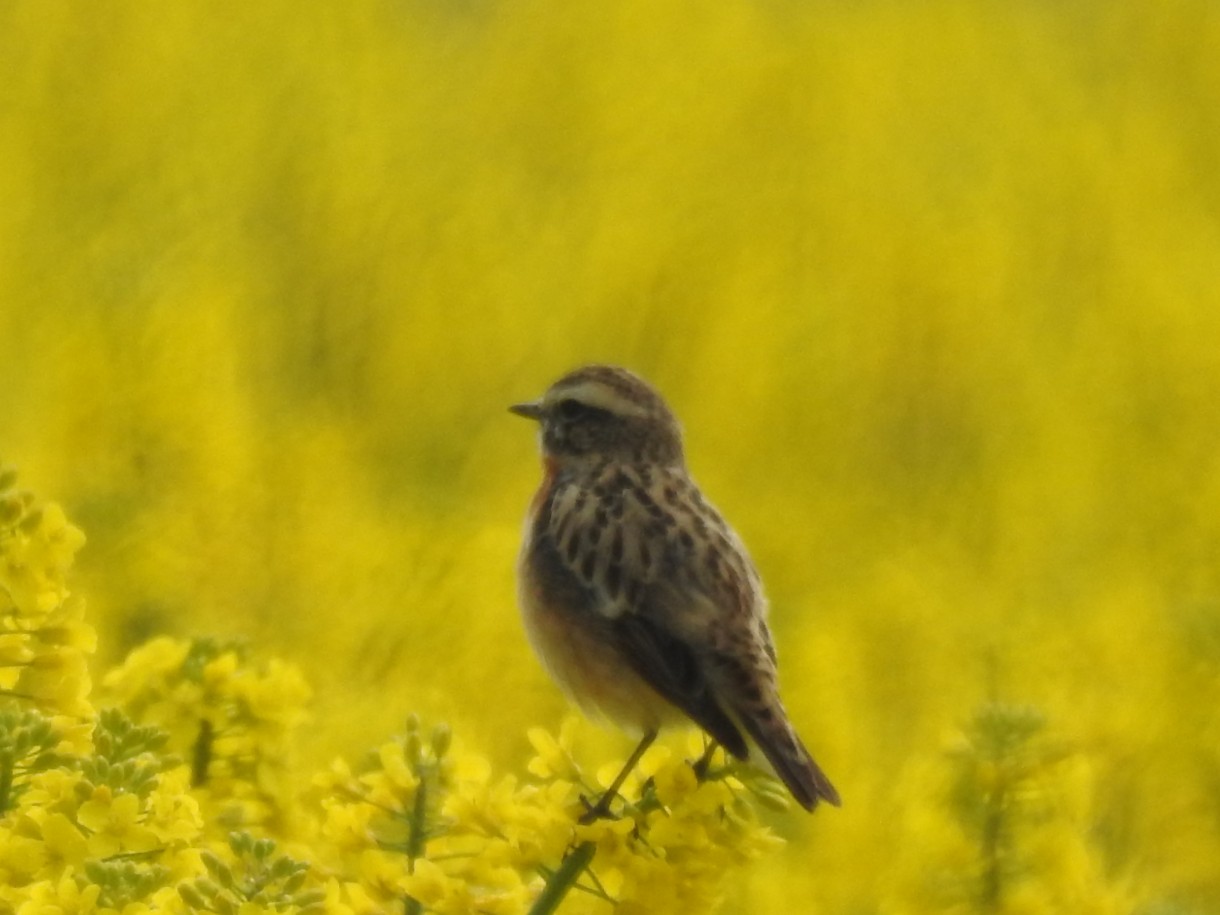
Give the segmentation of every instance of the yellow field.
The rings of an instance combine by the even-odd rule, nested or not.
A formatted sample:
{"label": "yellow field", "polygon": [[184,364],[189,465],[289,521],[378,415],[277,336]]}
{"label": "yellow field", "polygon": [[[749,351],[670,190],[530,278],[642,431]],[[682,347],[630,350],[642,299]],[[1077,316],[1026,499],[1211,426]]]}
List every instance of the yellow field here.
{"label": "yellow field", "polygon": [[[844,797],[843,809],[773,817],[788,846],[735,876],[722,912],[910,913],[975,911],[1200,915],[1220,910],[1220,12],[1211,0],[1065,4],[962,2],[452,2],[57,4],[29,0],[0,10],[0,456],[87,533],[74,581],[101,636],[97,672],[155,634],[236,636],[303,669],[316,694],[301,752],[311,766],[377,744],[417,711],[505,770],[524,772],[530,726],[558,727],[566,706],[525,645],[515,610],[513,568],[521,518],[539,472],[532,430],[504,410],[584,361],[619,362],[655,381],[684,420],[691,471],[744,536],[768,584],[789,712]],[[605,736],[604,757],[620,758],[629,742]]]}

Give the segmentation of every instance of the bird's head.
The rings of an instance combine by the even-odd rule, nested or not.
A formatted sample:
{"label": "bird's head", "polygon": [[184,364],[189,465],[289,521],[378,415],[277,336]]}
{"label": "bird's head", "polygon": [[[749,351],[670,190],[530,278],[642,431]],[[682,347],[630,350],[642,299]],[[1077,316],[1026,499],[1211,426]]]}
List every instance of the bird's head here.
{"label": "bird's head", "polygon": [[681,465],[683,461],[681,431],[676,419],[658,392],[636,375],[622,368],[600,365],[591,365],[572,371],[555,382],[538,401],[510,406],[511,412],[540,422],[543,454],[563,466],[603,460],[644,461],[665,465]]}

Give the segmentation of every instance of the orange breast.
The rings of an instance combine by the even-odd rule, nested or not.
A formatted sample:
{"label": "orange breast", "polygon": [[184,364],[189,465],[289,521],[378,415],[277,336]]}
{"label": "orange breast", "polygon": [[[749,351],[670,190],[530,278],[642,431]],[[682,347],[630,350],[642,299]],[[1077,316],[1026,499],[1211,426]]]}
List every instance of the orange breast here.
{"label": "orange breast", "polygon": [[542,460],[543,470],[543,478],[530,503],[527,522],[527,526],[532,525],[533,520],[542,508],[548,498],[558,473],[558,462],[552,457],[544,456]]}
{"label": "orange breast", "polygon": [[[607,640],[598,622],[597,611],[591,608],[565,606],[557,600],[557,595],[548,593],[544,577],[537,575],[531,565],[532,508],[519,564],[519,600],[527,636],[538,657],[561,687],[586,713],[607,719],[626,730],[641,733],[684,718],[682,714],[636,674],[614,644]],[[539,495],[544,499],[548,488],[545,481]],[[540,496],[535,496],[535,504],[541,508]]]}

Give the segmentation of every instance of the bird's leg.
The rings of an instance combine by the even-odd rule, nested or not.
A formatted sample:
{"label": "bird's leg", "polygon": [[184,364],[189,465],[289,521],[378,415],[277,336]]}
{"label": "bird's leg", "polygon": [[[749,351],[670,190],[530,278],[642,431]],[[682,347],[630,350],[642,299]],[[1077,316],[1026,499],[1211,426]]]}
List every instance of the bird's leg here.
{"label": "bird's leg", "polygon": [[624,782],[645,752],[657,737],[657,731],[653,730],[645,733],[643,737],[611,784],[594,805],[588,806],[585,813],[580,817],[579,824],[588,825],[598,819],[608,816],[610,812],[610,805]]}
{"label": "bird's leg", "polygon": [[702,782],[705,778],[713,756],[719,745],[715,740],[709,738],[706,748],[698,760],[693,763],[692,767],[698,781]]}

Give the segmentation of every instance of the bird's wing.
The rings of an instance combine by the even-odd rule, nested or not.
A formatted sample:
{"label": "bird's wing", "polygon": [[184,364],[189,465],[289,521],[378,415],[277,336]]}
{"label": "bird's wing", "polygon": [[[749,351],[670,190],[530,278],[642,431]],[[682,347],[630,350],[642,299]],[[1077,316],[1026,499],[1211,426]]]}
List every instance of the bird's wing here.
{"label": "bird's wing", "polygon": [[616,646],[624,661],[662,696],[685,713],[734,756],[745,760],[749,753],[742,730],[749,734],[802,806],[812,810],[820,798],[838,805],[838,794],[807,751],[784,714],[775,679],[775,652],[765,620],[765,601],[756,572],[738,538],[682,471],[635,466],[607,465],[593,484],[558,486],[551,506],[549,538],[605,640]]}
{"label": "bird's wing", "polygon": [[747,755],[745,739],[715,693],[722,674],[718,660],[728,640],[739,645],[743,638],[771,653],[770,640],[755,601],[761,599],[757,575],[735,535],[682,471],[613,464],[604,469],[593,485],[558,487],[551,509],[550,532],[562,563],[590,597],[591,606],[605,632],[637,674],[739,758]]}

